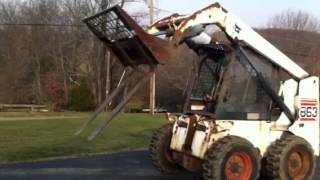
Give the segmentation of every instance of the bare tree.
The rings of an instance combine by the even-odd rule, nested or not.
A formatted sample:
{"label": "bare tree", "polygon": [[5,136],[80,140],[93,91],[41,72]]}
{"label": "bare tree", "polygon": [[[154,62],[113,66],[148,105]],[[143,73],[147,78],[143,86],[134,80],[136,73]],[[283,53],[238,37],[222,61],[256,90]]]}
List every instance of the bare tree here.
{"label": "bare tree", "polygon": [[270,18],[268,23],[267,24],[267,28],[288,29],[301,31],[305,31],[318,32],[320,31],[320,22],[319,18],[316,17],[307,12],[301,11],[302,10],[296,11],[288,9],[278,14],[277,14]]}
{"label": "bare tree", "polygon": [[[95,102],[98,104],[104,99],[108,91],[114,87],[117,83],[118,73],[121,74],[121,68],[103,44],[82,24],[81,20],[85,17],[92,15],[115,4],[130,8],[129,1],[125,0],[32,0],[23,1],[15,0],[10,1],[4,0],[0,0],[0,96],[0,103],[45,103],[52,104],[51,99],[46,91],[49,83],[46,78],[56,82],[60,89],[64,89],[64,94],[62,93],[59,100],[67,102],[70,95],[68,93],[70,89],[79,84],[84,79],[91,83],[91,90],[94,95]],[[141,9],[138,13],[133,15],[135,20],[143,22],[141,19],[148,17],[148,14],[140,13],[148,10]],[[109,72],[107,67],[111,67],[111,79],[108,84],[107,75]]]}

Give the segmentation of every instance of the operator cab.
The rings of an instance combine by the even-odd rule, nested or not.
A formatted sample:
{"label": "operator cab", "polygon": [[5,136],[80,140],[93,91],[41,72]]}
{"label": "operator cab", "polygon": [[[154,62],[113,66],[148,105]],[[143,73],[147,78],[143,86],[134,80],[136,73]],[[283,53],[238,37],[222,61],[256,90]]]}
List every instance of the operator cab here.
{"label": "operator cab", "polygon": [[191,105],[190,111],[203,111],[209,113],[214,113],[216,108],[217,93],[221,84],[221,81],[223,76],[223,72],[224,66],[226,62],[225,52],[225,48],[220,44],[215,44],[213,45],[203,45],[198,47],[197,50],[198,59],[197,62],[198,67],[197,68],[197,72],[195,72],[195,80],[192,88],[191,89],[191,95],[190,99]]}
{"label": "operator cab", "polygon": [[[262,87],[252,76],[248,70],[246,65],[242,63],[242,56],[226,44],[221,44],[214,42],[208,40],[209,35],[205,33],[203,28],[199,27],[193,27],[192,30],[187,30],[184,41],[198,56],[197,64],[198,66],[192,85],[192,91],[187,99],[185,113],[198,114],[213,117],[220,120],[257,120],[264,119],[271,120],[272,101]],[[259,70],[267,82],[273,86],[276,92],[279,85],[272,78],[275,68],[272,64],[267,61],[264,57],[256,53],[247,47],[243,47],[249,57],[251,62],[257,70]]]}

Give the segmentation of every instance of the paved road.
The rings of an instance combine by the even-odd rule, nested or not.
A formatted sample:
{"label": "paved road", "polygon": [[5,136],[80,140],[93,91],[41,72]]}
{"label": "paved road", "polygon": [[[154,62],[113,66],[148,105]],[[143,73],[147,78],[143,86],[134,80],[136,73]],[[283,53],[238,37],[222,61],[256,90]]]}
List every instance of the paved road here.
{"label": "paved road", "polygon": [[200,179],[201,175],[188,173],[184,172],[177,175],[163,175],[153,168],[149,159],[148,153],[145,150],[140,152],[133,152],[110,155],[100,155],[87,157],[62,160],[54,160],[30,163],[24,163],[4,165],[0,165],[0,179],[11,180],[85,180],[140,180],[144,179],[165,180],[175,180],[179,179],[188,180],[195,180]]}
{"label": "paved road", "polygon": [[201,174],[193,174],[186,172],[176,175],[163,175],[153,168],[149,159],[147,151],[142,151],[138,152],[133,152],[108,155],[100,155],[80,158],[76,158],[61,160],[54,160],[30,163],[24,163],[4,165],[0,165],[0,179],[3,180],[74,180],[150,180],[148,179],[157,180],[176,180],[180,179],[187,180],[201,180]]}

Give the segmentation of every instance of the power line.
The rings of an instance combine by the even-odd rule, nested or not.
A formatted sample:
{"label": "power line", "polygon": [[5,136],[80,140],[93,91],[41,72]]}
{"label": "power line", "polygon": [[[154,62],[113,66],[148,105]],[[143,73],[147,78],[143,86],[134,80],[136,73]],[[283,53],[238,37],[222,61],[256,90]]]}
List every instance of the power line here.
{"label": "power line", "polygon": [[[63,27],[86,27],[85,25],[77,24],[54,24],[34,23],[0,23],[0,26],[40,26]],[[175,12],[168,10],[157,7],[153,5],[153,9],[167,13],[172,14],[176,13]],[[145,4],[146,2],[142,0],[131,0],[126,2],[134,2],[143,3]],[[150,8],[149,4],[148,7],[149,8]]]}
{"label": "power line", "polygon": [[[0,23],[0,26],[35,26],[52,27],[79,27],[83,28],[81,27],[86,27],[85,25],[77,24],[52,24],[48,23],[50,24],[34,23]],[[154,9],[168,13],[173,14],[175,13],[168,10],[161,9],[156,7],[154,7]],[[150,8],[149,6],[148,8]]]}
{"label": "power line", "polygon": [[[174,14],[176,13],[168,10],[167,10],[156,7],[153,8],[159,11],[166,12],[167,13]],[[149,8],[150,8],[150,7],[149,6]]]}
{"label": "power line", "polygon": [[[175,12],[168,10],[160,8],[154,5],[153,4],[153,9],[155,9],[159,11],[166,12],[167,13],[174,14]],[[131,3],[134,2],[146,4],[146,1],[142,0],[129,0],[131,1],[127,1],[127,3]],[[150,8],[150,6],[147,7]]]}
{"label": "power line", "polygon": [[59,27],[85,27],[85,25],[77,24],[50,24],[34,23],[4,23],[0,24],[0,26],[44,26]]}

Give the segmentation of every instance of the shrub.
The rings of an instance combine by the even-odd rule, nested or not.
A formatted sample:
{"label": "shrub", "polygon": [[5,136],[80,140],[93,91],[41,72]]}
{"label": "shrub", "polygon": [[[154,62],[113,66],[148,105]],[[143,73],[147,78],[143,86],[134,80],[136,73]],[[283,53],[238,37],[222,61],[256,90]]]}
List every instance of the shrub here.
{"label": "shrub", "polygon": [[64,82],[59,81],[59,80],[56,76],[51,73],[47,73],[40,78],[42,78],[43,86],[44,93],[46,94],[46,98],[50,101],[50,103],[52,106],[53,111],[60,111],[64,108],[67,103],[66,104],[65,93],[65,89],[63,83]]}
{"label": "shrub", "polygon": [[82,80],[79,85],[72,87],[70,91],[70,101],[69,106],[72,110],[81,111],[85,111],[92,110],[94,107],[94,98],[90,88],[88,82],[84,80]]}

